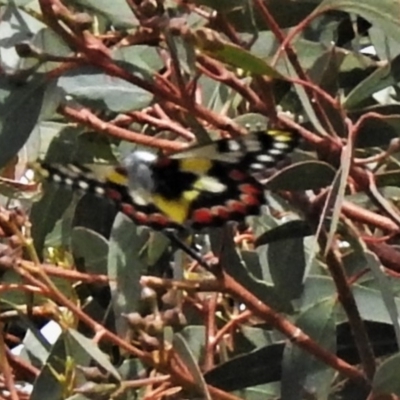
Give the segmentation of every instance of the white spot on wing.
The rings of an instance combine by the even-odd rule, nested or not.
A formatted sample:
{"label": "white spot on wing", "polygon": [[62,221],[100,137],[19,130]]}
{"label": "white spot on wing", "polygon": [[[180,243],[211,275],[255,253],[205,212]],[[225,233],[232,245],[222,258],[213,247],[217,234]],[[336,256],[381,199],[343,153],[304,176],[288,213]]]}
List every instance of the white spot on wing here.
{"label": "white spot on wing", "polygon": [[71,169],[71,165],[57,165],[57,169],[63,174],[68,175],[66,176],[77,175]]}
{"label": "white spot on wing", "polygon": [[221,153],[217,156],[212,159],[214,159],[222,162],[231,163],[237,163],[243,157],[243,153],[239,151],[237,152],[233,152]]}
{"label": "white spot on wing", "polygon": [[82,174],[83,170],[76,166],[77,165],[70,164],[69,166],[68,164],[68,169],[70,173],[72,173],[70,172],[77,174],[75,175]]}
{"label": "white spot on wing", "polygon": [[238,141],[232,139],[227,141],[227,145],[230,152],[236,152],[240,151],[241,147]]}
{"label": "white spot on wing", "polygon": [[255,158],[261,163],[271,163],[275,162],[275,158],[271,155],[265,154],[260,154]]}
{"label": "white spot on wing", "polygon": [[130,193],[129,193],[132,198],[132,200],[135,204],[140,206],[144,206],[148,205],[150,201],[149,197],[150,195],[149,194],[139,190],[131,190]]}
{"label": "white spot on wing", "polygon": [[89,185],[86,181],[80,180],[79,179],[78,184],[79,188],[83,190],[85,190],[89,189]]}
{"label": "white spot on wing", "polygon": [[53,174],[51,178],[54,182],[58,183],[62,182],[62,178],[61,176],[57,174]]}
{"label": "white spot on wing", "polygon": [[270,154],[274,156],[279,156],[283,154],[284,152],[282,150],[278,149],[271,149],[267,152]]}
{"label": "white spot on wing", "polygon": [[253,163],[250,165],[251,169],[256,170],[261,170],[265,169],[265,165],[264,165],[260,163]]}
{"label": "white spot on wing", "polygon": [[249,152],[256,152],[261,150],[262,149],[260,141],[256,139],[251,139],[253,140],[246,140],[245,142],[246,150]]}
{"label": "white spot on wing", "polygon": [[220,193],[226,190],[226,185],[225,185],[215,178],[210,176],[203,176],[205,177],[201,177],[194,185],[194,188],[201,191],[205,191],[215,193]]}
{"label": "white spot on wing", "polygon": [[287,143],[281,142],[278,142],[274,143],[274,148],[283,150],[287,150],[289,147]]}
{"label": "white spot on wing", "polygon": [[102,196],[106,193],[105,192],[104,188],[100,186],[96,186],[95,189],[95,193],[100,196]]}

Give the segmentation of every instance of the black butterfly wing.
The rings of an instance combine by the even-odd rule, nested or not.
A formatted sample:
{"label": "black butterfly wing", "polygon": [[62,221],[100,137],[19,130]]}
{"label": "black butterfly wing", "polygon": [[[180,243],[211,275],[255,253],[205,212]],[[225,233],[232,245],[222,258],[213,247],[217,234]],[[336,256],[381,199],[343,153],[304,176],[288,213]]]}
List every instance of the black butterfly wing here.
{"label": "black butterfly wing", "polygon": [[205,158],[175,159],[165,159],[155,164],[153,168],[153,176],[157,184],[152,195],[152,203],[173,221],[194,229],[200,229],[204,227],[218,226],[230,220],[243,220],[246,216],[258,214],[262,205],[265,201],[262,185],[249,174],[225,162],[210,160]]}
{"label": "black butterfly wing", "polygon": [[198,229],[203,227],[220,225],[229,220],[243,220],[246,216],[259,214],[261,206],[265,203],[265,199],[262,185],[254,177],[255,173],[275,166],[282,160],[296,147],[298,140],[297,135],[290,131],[272,130],[254,132],[237,139],[222,139],[205,146],[192,149],[169,158],[160,159],[153,165],[153,177],[157,183],[152,198],[153,203],[166,215],[180,224],[187,223],[191,228]]}
{"label": "black butterfly wing", "polygon": [[171,157],[174,159],[200,157],[222,162],[236,166],[250,173],[257,172],[262,169],[266,169],[274,167],[297,147],[299,140],[298,136],[294,131],[274,129],[266,131],[254,131],[244,136],[237,138],[221,139],[206,145],[191,148],[175,154]]}
{"label": "black butterfly wing", "polygon": [[206,146],[199,147],[171,157],[159,157],[149,166],[153,189],[149,192],[144,191],[139,185],[135,186],[134,177],[130,177],[129,171],[122,166],[105,168],[101,175],[86,167],[72,164],[64,165],[41,162],[36,165],[36,169],[42,177],[59,184],[107,198],[115,203],[116,207],[139,225],[146,225],[155,229],[182,228],[183,226],[195,229],[211,226],[220,225],[229,220],[241,220],[247,216],[258,214],[265,200],[262,186],[252,174],[263,169],[273,167],[297,146],[297,137],[292,132],[276,130],[251,133],[239,139],[223,139]]}
{"label": "black butterfly wing", "polygon": [[77,164],[66,164],[48,163],[44,161],[40,161],[31,165],[37,175],[42,179],[56,184],[65,187],[85,193],[89,193],[106,199],[114,203],[117,209],[126,215],[139,225],[145,225],[157,230],[170,228],[177,229],[183,228],[161,213],[159,209],[151,202],[135,201],[128,187],[128,177],[124,168],[109,166],[95,166],[91,168]]}

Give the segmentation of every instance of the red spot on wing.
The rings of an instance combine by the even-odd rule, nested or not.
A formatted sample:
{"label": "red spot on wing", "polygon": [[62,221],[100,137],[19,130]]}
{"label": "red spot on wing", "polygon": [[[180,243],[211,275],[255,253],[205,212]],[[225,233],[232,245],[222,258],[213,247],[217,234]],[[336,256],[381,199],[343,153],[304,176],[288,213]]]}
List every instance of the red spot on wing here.
{"label": "red spot on wing", "polygon": [[172,223],[167,217],[159,213],[151,213],[147,214],[146,212],[138,211],[133,204],[126,203],[120,203],[119,207],[122,212],[130,218],[138,225],[143,225],[148,226],[154,229],[179,228],[177,224]]}
{"label": "red spot on wing", "polygon": [[121,201],[122,197],[122,196],[120,192],[116,190],[111,188],[107,188],[106,192],[106,196],[112,200],[116,202]]}
{"label": "red spot on wing", "polygon": [[261,204],[258,198],[252,195],[247,194],[243,194],[240,196],[240,200],[246,205],[251,207],[252,206],[260,205]]}
{"label": "red spot on wing", "polygon": [[211,211],[214,216],[222,220],[229,220],[230,216],[229,210],[224,206],[215,206],[213,207],[212,207]]}
{"label": "red spot on wing", "polygon": [[236,200],[228,200],[226,204],[231,213],[237,213],[245,215],[247,210],[246,208],[246,204],[243,203],[243,202]]}
{"label": "red spot on wing", "polygon": [[260,188],[254,185],[247,183],[239,185],[239,190],[240,188],[241,192],[252,195],[258,195],[262,192]]}
{"label": "red spot on wing", "polygon": [[150,214],[148,218],[149,225],[150,224],[155,226],[159,226],[160,228],[164,228],[171,224],[169,220],[163,215],[159,213],[154,213],[156,214]]}
{"label": "red spot on wing", "polygon": [[229,177],[233,180],[238,181],[242,181],[246,179],[247,175],[239,170],[235,169],[234,169],[229,172]]}
{"label": "red spot on wing", "polygon": [[126,203],[120,203],[119,205],[121,212],[122,212],[129,217],[134,219],[136,220],[139,213],[138,214],[132,204]]}
{"label": "red spot on wing", "polygon": [[196,210],[193,213],[192,218],[195,224],[196,223],[201,224],[203,225],[212,224],[213,220],[213,216],[209,209],[203,208]]}
{"label": "red spot on wing", "polygon": [[148,224],[148,218],[147,214],[146,214],[142,212],[136,212],[134,216],[135,222],[140,225],[144,225]]}
{"label": "red spot on wing", "polygon": [[119,205],[120,211],[133,220],[136,224],[141,225],[147,225],[148,223],[148,215],[142,212],[136,210],[134,206],[132,204],[126,203],[120,203]]}

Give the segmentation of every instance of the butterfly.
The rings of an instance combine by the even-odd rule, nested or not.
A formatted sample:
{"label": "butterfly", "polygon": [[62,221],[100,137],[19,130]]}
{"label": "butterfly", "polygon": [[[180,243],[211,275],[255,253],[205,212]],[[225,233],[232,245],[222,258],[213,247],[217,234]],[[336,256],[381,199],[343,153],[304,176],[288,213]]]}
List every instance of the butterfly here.
{"label": "butterfly", "polygon": [[101,178],[84,165],[70,164],[64,165],[39,161],[33,167],[42,179],[111,200],[119,210],[139,225],[145,225],[157,230],[170,229],[191,229],[198,230],[206,227],[219,226],[230,220],[239,221],[250,215],[257,215],[265,202],[264,187],[254,176],[267,169],[274,167],[297,147],[298,137],[293,131],[275,129],[271,130],[254,131],[240,138],[221,139],[206,145],[189,149],[171,156],[160,156],[144,151],[133,151],[118,166],[109,166]]}

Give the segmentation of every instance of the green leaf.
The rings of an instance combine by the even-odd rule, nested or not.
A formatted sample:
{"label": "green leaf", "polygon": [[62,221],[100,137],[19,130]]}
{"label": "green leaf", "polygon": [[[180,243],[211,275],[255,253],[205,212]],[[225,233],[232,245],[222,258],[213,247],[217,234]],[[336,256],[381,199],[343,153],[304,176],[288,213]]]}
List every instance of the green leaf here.
{"label": "green leaf", "polygon": [[232,237],[232,233],[229,227],[222,229],[213,229],[210,235],[211,243],[214,248],[218,248],[217,242],[223,240],[222,241],[217,254],[219,254],[221,267],[238,282],[250,292],[254,294],[259,300],[266,303],[269,307],[273,307],[288,312],[291,310],[291,306],[272,285],[267,283],[265,279],[258,278],[257,276],[252,275],[236,249]]}
{"label": "green leaf", "polygon": [[209,392],[205,381],[202,373],[199,368],[198,361],[194,357],[190,350],[188,345],[183,337],[178,333],[174,335],[173,342],[173,347],[185,364],[199,389],[201,391],[202,397],[207,400],[211,400],[212,398]]}
{"label": "green leaf", "polygon": [[90,66],[83,66],[67,72],[58,79],[58,86],[63,89],[66,93],[85,104],[98,107],[105,110],[117,112],[131,111],[141,109],[148,106],[153,99],[153,95],[149,92],[122,79],[106,75],[100,69]]}
{"label": "green leaf", "polygon": [[373,391],[376,395],[381,394],[391,394],[400,395],[400,382],[398,378],[398,372],[400,369],[400,355],[397,354],[385,360],[378,368],[375,375],[372,383]]}
{"label": "green leaf", "polygon": [[[304,392],[310,392],[315,393],[316,398],[320,399],[327,398],[330,390],[331,381],[335,375],[335,371],[300,348],[294,342],[287,342],[283,357],[282,374],[282,397],[289,399],[303,399]],[[337,304],[336,298],[321,300],[302,313],[297,320],[297,325],[301,329],[313,339],[322,347],[330,351],[335,355],[336,349],[336,326],[335,315]]]}
{"label": "green leaf", "polygon": [[308,223],[304,221],[300,220],[293,220],[295,221],[290,221],[281,225],[271,229],[265,232],[257,238],[254,244],[257,247],[266,244],[282,240],[290,239],[295,238],[302,238],[306,236],[312,235],[312,231]]}
{"label": "green leaf", "polygon": [[380,147],[386,149],[391,141],[393,139],[399,136],[398,132],[400,132],[400,107],[395,104],[389,104],[385,105],[379,105],[372,107],[370,107],[366,110],[364,109],[361,114],[358,112],[350,113],[352,118],[359,118],[365,111],[376,112],[382,116],[379,118],[369,118],[364,120],[356,139],[356,148]]}
{"label": "green leaf", "polygon": [[142,288],[140,284],[140,277],[146,266],[141,261],[140,254],[147,240],[147,235],[139,235],[137,226],[122,213],[118,213],[115,219],[111,233],[109,243],[108,264],[107,262],[108,274],[110,281],[110,286],[112,297],[112,304],[116,321],[116,328],[119,336],[124,337],[128,328],[127,321],[122,315],[137,311],[139,311],[139,304]]}
{"label": "green leaf", "polygon": [[326,13],[326,12],[334,10],[341,10],[350,13],[358,14],[367,20],[372,24],[385,32],[389,36],[398,41],[400,40],[398,34],[400,27],[400,22],[397,17],[400,10],[400,4],[395,0],[381,0],[378,2],[374,0],[365,0],[361,1],[353,0],[324,0],[313,13],[314,14]]}
{"label": "green leaf", "polygon": [[77,227],[72,230],[71,239],[71,249],[75,257],[84,259],[85,269],[86,272],[96,274],[107,274],[108,246],[107,240],[101,235],[89,229],[82,227]]}
{"label": "green leaf", "polygon": [[0,153],[0,168],[5,166],[17,153],[27,141],[39,119],[43,98],[47,85],[47,81],[40,75],[23,84],[17,85],[10,82],[4,75],[0,75],[0,147],[2,150]]}
{"label": "green leaf", "polygon": [[[50,54],[61,57],[68,57],[70,54],[70,49],[60,36],[59,36],[52,30],[48,28],[43,28],[32,37],[28,42],[33,48],[38,49],[43,53]],[[61,62],[49,61],[38,65],[38,59],[29,57],[22,59],[21,67],[25,69],[31,68],[37,66],[37,72],[47,73],[60,66]],[[60,98],[58,102],[54,102],[53,106],[55,107],[59,104]]]}
{"label": "green leaf", "polygon": [[71,236],[73,227],[73,222],[77,205],[78,205],[80,198],[79,194],[77,195],[73,193],[72,201],[68,205],[60,219],[57,220],[55,224],[53,229],[46,235],[45,242],[45,247],[55,247],[62,246],[66,249],[69,249],[70,247]]}
{"label": "green leaf", "polygon": [[353,109],[359,106],[363,101],[371,96],[378,91],[396,84],[400,78],[400,55],[393,59],[392,61],[377,69],[364,80],[352,89],[344,101],[344,105],[347,110]]}
{"label": "green leaf", "polygon": [[274,283],[275,287],[285,299],[290,300],[298,298],[302,291],[306,264],[304,250],[304,246],[302,238],[297,239],[289,239],[271,242],[268,246],[267,255],[268,263],[273,283]]}
{"label": "green leaf", "polygon": [[[379,290],[367,288],[356,284],[353,288],[353,293],[362,319],[370,321],[392,324],[391,318],[388,312],[387,307],[384,301],[383,302],[381,291]],[[396,296],[394,299],[397,309],[399,309],[400,305],[400,298]]]}
{"label": "green leaf", "polygon": [[207,372],[205,375],[206,382],[227,391],[233,391],[279,380],[281,375],[281,367],[283,348],[283,343],[276,343],[256,350],[234,358]]}
{"label": "green leaf", "polygon": [[317,189],[331,185],[335,175],[334,169],[328,164],[324,162],[314,161],[308,161],[294,164],[281,170],[272,177],[266,184],[267,189],[276,191],[281,190],[295,191],[298,190],[308,190]]}
{"label": "green leaf", "polygon": [[198,49],[207,55],[231,66],[243,70],[245,74],[258,75],[265,75],[272,78],[284,80],[286,78],[274,68],[258,57],[252,54],[248,51],[240,47],[223,40],[215,32],[210,29],[203,28],[196,30],[191,38]]}
{"label": "green leaf", "polygon": [[118,381],[120,380],[120,376],[118,372],[115,368],[111,363],[108,355],[101,351],[98,346],[95,342],[87,338],[77,331],[73,329],[68,329],[67,331],[69,343],[70,347],[72,344],[76,350],[76,353],[86,355],[84,356],[89,357],[108,373],[110,374]]}
{"label": "green leaf", "polygon": [[46,184],[44,187],[44,194],[40,200],[33,205],[31,213],[32,229],[32,235],[35,247],[38,253],[41,254],[45,241],[46,236],[52,231],[60,220],[71,203],[72,197],[73,195],[71,191],[55,187],[54,185]]}
{"label": "green leaf", "polygon": [[150,78],[151,79],[153,74],[157,72],[164,67],[164,63],[160,54],[155,47],[144,45],[136,45],[134,46],[118,48],[113,53],[114,59],[124,62],[124,64],[128,63],[131,71],[141,76]]}
{"label": "green leaf", "polygon": [[383,272],[381,268],[381,265],[375,254],[369,252],[365,252],[365,258],[366,262],[372,274],[377,282],[377,285],[381,291],[382,299],[389,315],[396,335],[397,345],[400,346],[400,336],[399,315],[399,311],[397,306],[395,297],[394,293],[394,289],[389,279]]}
{"label": "green leaf", "polygon": [[82,7],[92,11],[98,13],[98,17],[103,15],[109,21],[116,27],[120,29],[123,28],[134,28],[138,26],[138,21],[126,2],[127,1],[121,0],[114,0],[112,3],[107,0],[72,0],[80,9]]}
{"label": "green leaf", "polygon": [[0,36],[1,40],[0,44],[1,60],[1,64],[3,71],[15,71],[19,68],[19,64],[21,60],[15,49],[16,45],[22,42],[31,40],[32,36],[46,26],[36,18],[35,18],[23,10],[17,7],[20,5],[14,1],[9,1],[5,2],[2,2],[2,16],[0,28]]}
{"label": "green leaf", "polygon": [[30,396],[30,399],[35,400],[41,400],[45,398],[59,400],[63,400],[63,388],[61,382],[56,377],[53,371],[55,371],[60,374],[63,374],[65,370],[65,366],[67,355],[65,345],[65,339],[64,335],[61,335],[52,348],[44,366],[41,370],[40,373],[36,379],[33,389]]}
{"label": "green leaf", "polygon": [[[81,347],[82,341],[79,346],[69,334],[72,331],[68,331],[60,336],[53,346],[45,364],[35,382],[33,390],[30,398],[35,400],[47,398],[60,400],[64,399],[68,390],[67,386],[73,383],[78,385],[84,382],[83,376],[77,374],[72,382],[71,375],[77,365],[85,367],[89,365],[91,359],[90,355],[91,351],[91,347],[95,346],[93,342],[85,338],[86,342],[87,347]],[[94,361],[98,362],[101,357],[96,357]],[[80,339],[81,335],[77,334],[74,336]],[[107,365],[103,361],[102,366]],[[63,378],[67,378],[64,382]]]}

